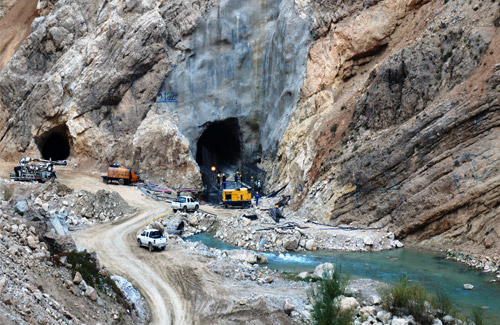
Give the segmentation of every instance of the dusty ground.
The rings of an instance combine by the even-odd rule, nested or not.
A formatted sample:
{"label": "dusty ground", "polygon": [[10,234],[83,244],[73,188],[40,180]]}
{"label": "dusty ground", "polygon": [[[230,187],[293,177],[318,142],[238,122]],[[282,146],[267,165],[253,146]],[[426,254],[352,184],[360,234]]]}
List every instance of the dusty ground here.
{"label": "dusty ground", "polygon": [[[152,323],[157,324],[200,324],[209,319],[214,322],[222,321],[231,323],[249,320],[260,320],[264,324],[277,322],[282,323],[295,323],[282,312],[268,310],[262,300],[256,299],[251,303],[240,305],[241,301],[255,293],[256,284],[238,283],[225,279],[209,270],[198,256],[194,258],[186,246],[177,244],[171,239],[165,251],[150,253],[145,249],[136,246],[136,234],[152,216],[169,209],[171,204],[156,201],[144,196],[134,187],[103,184],[98,174],[84,174],[70,170],[70,167],[57,168],[58,180],[71,188],[93,192],[103,189],[116,191],[132,206],[136,207],[140,212],[132,217],[80,231],[72,234],[78,247],[97,252],[100,263],[112,273],[126,277],[143,294],[152,312]],[[262,288],[261,296],[284,295],[282,290],[276,291],[270,288]],[[14,164],[5,163],[0,165],[0,172],[4,175],[11,170]],[[291,289],[287,294],[293,295],[304,294],[304,289]],[[219,213],[211,208],[207,206],[208,210]],[[231,214],[229,210],[224,214]]]}

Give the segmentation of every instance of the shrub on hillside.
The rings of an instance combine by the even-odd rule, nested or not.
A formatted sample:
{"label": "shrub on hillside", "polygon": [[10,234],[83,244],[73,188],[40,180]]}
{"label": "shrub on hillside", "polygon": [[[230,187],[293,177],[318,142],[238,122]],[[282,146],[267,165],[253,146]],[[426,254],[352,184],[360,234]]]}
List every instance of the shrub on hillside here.
{"label": "shrub on hillside", "polygon": [[322,279],[319,279],[316,286],[312,286],[308,291],[308,299],[313,308],[311,313],[312,319],[310,323],[317,325],[339,325],[350,324],[352,323],[353,311],[342,311],[339,307],[337,298],[345,294],[345,290],[348,280],[348,275],[342,273],[341,269],[337,268],[334,272],[324,274]]}

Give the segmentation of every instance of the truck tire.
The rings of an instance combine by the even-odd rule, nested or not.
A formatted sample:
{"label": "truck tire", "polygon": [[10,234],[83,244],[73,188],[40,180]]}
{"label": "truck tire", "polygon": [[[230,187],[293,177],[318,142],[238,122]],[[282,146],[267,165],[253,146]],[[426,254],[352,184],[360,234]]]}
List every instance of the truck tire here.
{"label": "truck tire", "polygon": [[124,185],[125,183],[124,179],[119,179],[118,183],[120,184],[118,185]]}
{"label": "truck tire", "polygon": [[160,249],[163,251],[165,250],[166,246],[164,246]]}
{"label": "truck tire", "polygon": [[151,243],[149,243],[148,248],[150,252],[153,252],[154,249]]}
{"label": "truck tire", "polygon": [[185,214],[187,211],[187,206],[184,206],[183,209],[182,209]]}
{"label": "truck tire", "polygon": [[138,243],[138,246],[141,247],[142,245],[141,240],[139,239],[137,239]]}
{"label": "truck tire", "polygon": [[198,211],[199,207],[197,204],[194,209],[195,212]]}

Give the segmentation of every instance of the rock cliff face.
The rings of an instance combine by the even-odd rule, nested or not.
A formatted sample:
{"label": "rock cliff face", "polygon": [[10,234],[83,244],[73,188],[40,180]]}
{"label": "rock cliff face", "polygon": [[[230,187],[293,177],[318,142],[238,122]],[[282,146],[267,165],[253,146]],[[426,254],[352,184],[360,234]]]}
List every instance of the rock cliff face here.
{"label": "rock cliff face", "polygon": [[281,142],[277,160],[276,179],[281,185],[289,183],[288,189],[295,197],[295,207],[298,213],[340,224],[388,226],[394,229],[399,237],[414,243],[434,245],[468,245],[476,250],[487,248],[487,254],[498,254],[500,247],[492,238],[498,237],[498,215],[500,211],[500,169],[500,133],[499,94],[500,58],[498,21],[499,3],[473,1],[467,2],[384,1],[335,23],[327,23],[326,32],[315,41],[310,50],[306,77],[298,107]]}
{"label": "rock cliff face", "polygon": [[[217,164],[235,165],[241,162],[256,162],[263,153],[275,154],[278,143],[297,102],[303,78],[310,36],[307,19],[299,17],[292,1],[222,1],[215,4],[208,1],[183,3],[143,1],[75,3],[57,3],[48,15],[35,19],[30,36],[0,75],[0,89],[2,112],[1,153],[4,158],[15,160],[19,155],[45,153],[47,147],[67,146],[70,151],[52,159],[74,158],[84,165],[102,164],[116,161],[165,178],[172,184],[184,181],[199,186],[200,178],[195,158],[206,165]],[[216,145],[224,148],[226,139],[200,139],[212,123],[225,123],[228,131],[223,133],[237,144],[231,157],[219,157],[220,153],[205,142],[220,142]]]}
{"label": "rock cliff face", "polygon": [[295,213],[331,223],[391,227],[399,237],[415,243],[456,245],[465,243],[499,253],[500,245],[491,239],[497,234],[500,199],[499,89],[500,75],[499,3],[494,1],[363,0],[199,1],[94,1],[87,3],[70,0],[64,2],[40,1],[28,38],[0,73],[0,155],[5,159],[18,159],[21,155],[55,152],[83,166],[100,166],[117,161],[152,176],[163,177],[171,184],[200,185],[199,165],[236,165],[240,163],[257,163],[269,173],[268,188],[278,188],[287,184],[286,192],[292,196]]}

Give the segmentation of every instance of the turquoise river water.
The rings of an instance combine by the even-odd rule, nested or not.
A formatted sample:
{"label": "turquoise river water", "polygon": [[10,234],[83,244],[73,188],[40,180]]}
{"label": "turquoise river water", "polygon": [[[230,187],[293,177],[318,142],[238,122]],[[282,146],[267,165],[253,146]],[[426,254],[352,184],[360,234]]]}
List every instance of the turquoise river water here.
{"label": "turquoise river water", "polygon": [[[299,273],[305,271],[312,272],[317,265],[327,262],[342,266],[342,270],[350,274],[351,278],[368,278],[393,283],[398,281],[402,276],[407,275],[410,280],[422,284],[430,291],[436,293],[440,291],[444,292],[463,310],[462,314],[467,314],[467,310],[474,306],[486,306],[485,317],[487,324],[500,324],[500,282],[489,282],[495,278],[495,274],[482,272],[435,254],[408,249],[399,249],[381,252],[351,252],[327,251],[276,253],[262,253],[269,259],[268,268],[293,273]],[[207,246],[226,250],[241,249],[225,243],[208,234],[199,234],[189,238],[190,240],[203,242]],[[474,290],[465,290],[462,285],[466,283],[474,284]]]}

